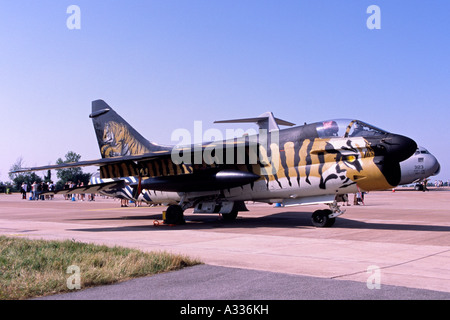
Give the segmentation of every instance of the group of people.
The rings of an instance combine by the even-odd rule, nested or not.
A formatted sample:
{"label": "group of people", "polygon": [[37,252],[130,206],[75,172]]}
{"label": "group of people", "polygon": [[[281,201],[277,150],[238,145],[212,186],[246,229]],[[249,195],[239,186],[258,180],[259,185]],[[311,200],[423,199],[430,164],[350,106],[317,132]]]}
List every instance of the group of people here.
{"label": "group of people", "polygon": [[[444,186],[444,182],[441,180],[435,180],[434,184],[436,188],[437,187],[442,187]],[[447,185],[449,185],[448,182]]]}
{"label": "group of people", "polygon": [[[358,191],[358,192],[354,194],[353,204],[356,205],[360,205],[360,204],[364,205],[364,196],[366,192],[364,192]],[[338,202],[343,202],[343,206],[344,205],[350,206],[348,194],[337,195],[336,200]]]}
{"label": "group of people", "polygon": [[[75,182],[69,181],[65,183],[64,188],[65,190],[70,189],[81,186],[85,185],[83,183],[83,182],[78,181],[78,184],[73,183]],[[75,195],[65,193],[67,194],[64,194],[64,199],[67,200],[72,200],[72,196],[74,196]],[[80,200],[80,198],[81,194],[78,194],[78,200]],[[84,200],[84,195],[85,197],[84,193],[82,196],[82,200]]]}
{"label": "group of people", "polygon": [[[86,197],[85,193],[76,194],[76,198],[75,199],[75,194],[65,193],[64,195],[64,199],[66,200],[70,200],[74,201],[77,200],[81,201],[85,201]],[[85,183],[79,180],[77,184],[71,181],[66,182],[64,186],[64,190],[71,189],[77,187],[83,187]],[[88,201],[95,201],[95,194],[88,194]]]}
{"label": "group of people", "polygon": [[[30,187],[27,183],[23,182],[21,186],[20,191],[22,195],[22,199],[27,199],[27,193],[30,192],[29,200],[53,200],[55,195],[51,193],[45,194],[47,192],[52,192],[56,190],[56,186],[53,181],[45,182],[38,182],[34,181]],[[77,187],[81,187],[85,185],[82,181],[78,181],[78,185],[70,181],[65,184],[64,189],[69,189]],[[65,193],[63,197],[67,200],[74,200],[75,194],[69,194]],[[85,201],[85,194],[77,194],[77,199],[81,201]],[[88,194],[88,201],[95,201],[95,195],[93,194]]]}
{"label": "group of people", "polygon": [[48,199],[52,200],[53,198],[53,194],[50,194],[46,195],[43,193],[48,192],[55,191],[55,185],[53,181],[45,182],[41,182],[39,183],[35,181],[31,184],[30,188],[27,183],[23,182],[21,186],[21,189],[22,199],[27,199],[27,194],[29,189],[31,193],[30,198],[30,200],[43,200]]}

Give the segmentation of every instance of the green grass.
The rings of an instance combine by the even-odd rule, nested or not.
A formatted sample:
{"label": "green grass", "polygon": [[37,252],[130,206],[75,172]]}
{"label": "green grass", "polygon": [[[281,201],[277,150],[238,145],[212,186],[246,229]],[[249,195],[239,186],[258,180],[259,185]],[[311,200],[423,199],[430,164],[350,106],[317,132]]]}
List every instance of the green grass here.
{"label": "green grass", "polygon": [[79,267],[79,276],[81,289],[99,285],[105,285],[130,279],[179,269],[202,263],[187,257],[161,252],[143,252],[138,250],[120,247],[110,247],[71,241],[58,241],[32,240],[0,236],[0,300],[16,300],[72,291],[77,289],[69,289],[67,284],[69,278],[73,277],[74,273],[67,273],[69,265]]}

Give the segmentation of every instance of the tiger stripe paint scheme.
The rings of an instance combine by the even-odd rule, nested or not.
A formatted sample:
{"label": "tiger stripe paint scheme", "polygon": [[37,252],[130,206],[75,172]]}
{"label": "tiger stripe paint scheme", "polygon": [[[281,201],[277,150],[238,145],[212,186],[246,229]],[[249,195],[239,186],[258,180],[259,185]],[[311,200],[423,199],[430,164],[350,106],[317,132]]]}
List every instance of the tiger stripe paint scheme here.
{"label": "tiger stripe paint scheme", "polygon": [[[221,193],[227,198],[235,200],[250,200],[271,202],[307,196],[329,194],[333,195],[356,192],[359,188],[366,191],[391,188],[395,185],[389,183],[376,160],[376,155],[371,143],[363,137],[350,137],[349,133],[356,120],[347,121],[343,129],[345,133],[343,137],[319,137],[318,130],[323,127],[329,130],[331,121],[317,123],[271,132],[269,137],[247,137],[244,142],[240,139],[204,143],[200,149],[193,145],[178,148],[175,152],[189,154],[183,163],[173,162],[173,151],[175,147],[170,146],[162,147],[146,140],[138,133],[110,107],[101,100],[93,103],[93,113],[102,112],[102,117],[92,116],[102,157],[107,158],[133,155],[143,155],[149,152],[167,153],[151,160],[121,162],[100,167],[101,179],[131,176],[140,176],[144,179],[180,175],[194,174],[213,168],[217,170],[234,169],[253,173],[259,175],[260,179],[247,185],[225,190],[211,190],[211,194]],[[215,158],[220,153],[222,158],[212,161],[207,159],[206,152],[207,148],[211,157],[211,149],[215,151]],[[184,195],[187,199],[200,197],[197,192],[188,192]],[[244,163],[237,161],[239,152],[245,152]],[[252,157],[257,160],[253,163],[249,161]],[[276,140],[270,137],[276,132]],[[201,159],[201,163],[195,163],[196,159]],[[174,200],[181,199],[178,194]],[[229,164],[225,159],[233,161]],[[156,202],[160,197],[153,198]]]}
{"label": "tiger stripe paint scheme", "polygon": [[132,195],[140,193],[142,185],[149,192],[151,203],[178,203],[168,207],[166,215],[172,217],[176,223],[184,221],[182,217],[185,209],[195,207],[196,212],[221,212],[231,219],[236,217],[238,211],[246,210],[244,201],[281,202],[286,205],[293,205],[309,203],[324,203],[330,205],[330,210],[318,210],[313,214],[312,221],[315,226],[331,226],[336,216],[342,213],[335,200],[336,196],[361,190],[367,191],[387,189],[397,186],[401,179],[400,162],[410,157],[416,150],[417,144],[409,138],[382,130],[359,120],[343,119],[323,121],[280,130],[277,124],[293,125],[286,121],[274,118],[272,113],[268,112],[258,117],[223,121],[218,122],[247,122],[254,119],[260,128],[259,134],[226,140],[186,146],[162,146],[145,139],[107,104],[101,99],[92,102],[91,115],[101,154],[103,159],[62,165],[39,167],[31,170],[41,170],[92,165],[99,165],[101,179],[124,179],[130,176],[135,180],[130,185],[137,190]]}

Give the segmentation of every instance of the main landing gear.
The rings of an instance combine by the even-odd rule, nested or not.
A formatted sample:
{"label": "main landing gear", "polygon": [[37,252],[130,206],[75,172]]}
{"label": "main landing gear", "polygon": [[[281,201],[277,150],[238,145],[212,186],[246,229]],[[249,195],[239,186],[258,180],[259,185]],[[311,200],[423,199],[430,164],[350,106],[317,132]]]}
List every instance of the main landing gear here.
{"label": "main landing gear", "polygon": [[[313,213],[311,219],[312,224],[316,227],[330,227],[334,225],[337,216],[344,214],[346,210],[341,210],[339,206],[335,200],[334,202],[327,205],[331,208],[330,209],[318,210]],[[184,214],[184,210],[182,206],[173,204],[175,205],[169,205],[167,209],[165,214],[164,223],[177,225],[185,223]],[[235,220],[238,214],[238,211],[234,209],[232,212],[226,214],[222,214],[223,220]]]}
{"label": "main landing gear", "polygon": [[166,211],[165,216],[164,223],[169,224],[174,224],[176,225],[185,223],[184,215],[184,211],[182,207],[179,205],[169,205]]}
{"label": "main landing gear", "polygon": [[339,206],[335,200],[333,203],[328,204],[330,208],[331,209],[318,210],[313,213],[311,219],[312,224],[316,227],[330,227],[334,225],[337,216],[341,215],[345,213],[345,210],[341,210]]}
{"label": "main landing gear", "polygon": [[238,215],[238,211],[237,210],[233,210],[229,213],[222,213],[221,216],[222,214],[222,219],[226,221],[231,221],[236,220],[236,219]]}
{"label": "main landing gear", "polygon": [[[184,210],[182,206],[178,205],[169,205],[167,209],[166,209],[164,221],[165,224],[170,224],[174,225],[185,224],[184,214]],[[227,213],[222,213],[222,216],[223,220],[228,221],[232,221],[236,219],[238,215],[238,210],[234,209],[231,212]]]}

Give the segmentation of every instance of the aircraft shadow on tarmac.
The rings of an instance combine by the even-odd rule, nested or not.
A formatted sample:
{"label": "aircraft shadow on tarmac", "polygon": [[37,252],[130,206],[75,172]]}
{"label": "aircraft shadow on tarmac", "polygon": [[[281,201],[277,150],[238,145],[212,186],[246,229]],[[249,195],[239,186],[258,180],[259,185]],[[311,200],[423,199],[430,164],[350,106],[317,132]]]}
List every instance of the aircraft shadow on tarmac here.
{"label": "aircraft shadow on tarmac", "polygon": [[[198,215],[189,214],[185,215],[186,223],[181,225],[167,225],[163,224],[155,225],[154,220],[162,222],[162,215],[160,214],[142,216],[119,216],[107,218],[97,218],[75,219],[73,220],[92,221],[141,221],[142,223],[138,225],[131,225],[112,227],[88,228],[70,229],[73,231],[98,232],[115,232],[138,231],[154,231],[181,230],[195,230],[221,228],[227,229],[240,228],[291,228],[316,229],[312,225],[310,219],[311,212],[298,212],[286,211],[260,217],[250,217],[252,216],[239,217],[233,221],[225,221],[218,215],[196,214]],[[408,224],[380,223],[366,222],[339,217],[332,228],[355,229],[392,230],[416,231],[450,232],[450,226]],[[145,220],[151,221],[146,225]]]}

